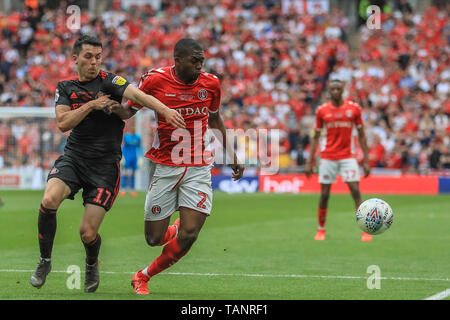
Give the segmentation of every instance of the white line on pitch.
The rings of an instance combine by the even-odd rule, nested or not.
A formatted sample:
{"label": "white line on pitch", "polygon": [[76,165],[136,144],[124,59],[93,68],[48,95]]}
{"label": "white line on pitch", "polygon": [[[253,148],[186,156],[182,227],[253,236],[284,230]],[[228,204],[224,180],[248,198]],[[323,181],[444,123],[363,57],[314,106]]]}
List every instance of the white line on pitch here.
{"label": "white line on pitch", "polygon": [[447,289],[434,295],[424,299],[425,300],[442,300],[450,296],[450,289]]}
{"label": "white line on pitch", "polygon": [[[169,275],[192,276],[202,276],[219,277],[223,276],[240,277],[248,277],[283,278],[311,278],[334,279],[367,279],[367,277],[359,276],[319,275],[279,274],[245,274],[217,273],[194,273],[172,272],[164,272],[160,275]],[[385,280],[417,281],[450,281],[450,278],[422,278],[400,277],[381,277],[378,279]],[[36,270],[26,270],[4,269],[0,269],[0,273],[2,272],[21,273],[31,273]],[[133,274],[136,272],[122,272],[104,271],[99,272],[105,274]],[[56,270],[51,272],[62,273],[67,273],[67,271],[60,270]]]}

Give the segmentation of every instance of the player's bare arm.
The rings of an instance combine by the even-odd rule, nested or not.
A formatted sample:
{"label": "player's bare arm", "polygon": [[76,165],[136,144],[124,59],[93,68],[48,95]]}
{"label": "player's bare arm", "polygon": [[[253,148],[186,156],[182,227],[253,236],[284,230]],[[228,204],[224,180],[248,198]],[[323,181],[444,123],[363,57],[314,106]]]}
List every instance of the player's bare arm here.
{"label": "player's bare arm", "polygon": [[104,112],[110,115],[114,113],[115,114],[122,120],[126,120],[130,118],[135,115],[137,111],[133,109],[126,105],[125,106],[121,104],[114,100],[111,100],[106,103],[104,110]]}
{"label": "player's bare arm", "polygon": [[[235,181],[240,179],[243,175],[245,169],[243,165],[238,163],[238,160],[235,152],[234,151],[234,147],[232,143],[226,137],[226,129],[223,121],[221,116],[219,112],[213,112],[215,113],[210,112],[209,114],[208,123],[209,127],[215,129],[219,130],[221,134],[222,141],[220,141],[224,147],[227,153],[233,160],[232,164],[230,166],[233,171],[232,177]],[[226,142],[224,145],[224,141]]]}
{"label": "player's bare arm", "polygon": [[309,156],[307,161],[305,165],[305,173],[308,178],[313,172],[313,168],[315,163],[315,155],[319,141],[321,133],[321,131],[319,130],[315,130],[314,133],[313,140],[312,138]]}
{"label": "player's bare arm", "polygon": [[109,99],[109,95],[105,95],[93,100],[89,101],[80,107],[74,110],[71,110],[71,107],[66,105],[60,105],[56,106],[56,119],[58,127],[63,133],[72,129],[76,126],[93,110],[100,110],[104,108],[106,103]]}
{"label": "player's bare arm", "polygon": [[364,127],[358,127],[357,129],[359,141],[363,154],[364,159],[363,162],[364,177],[365,177],[369,176],[371,168],[370,167],[368,154],[369,152]]}
{"label": "player's bare arm", "polygon": [[175,110],[169,108],[160,101],[154,97],[145,93],[133,85],[129,85],[125,90],[122,96],[142,106],[149,108],[162,115],[163,115],[168,123],[176,128],[185,128],[185,123],[183,117]]}

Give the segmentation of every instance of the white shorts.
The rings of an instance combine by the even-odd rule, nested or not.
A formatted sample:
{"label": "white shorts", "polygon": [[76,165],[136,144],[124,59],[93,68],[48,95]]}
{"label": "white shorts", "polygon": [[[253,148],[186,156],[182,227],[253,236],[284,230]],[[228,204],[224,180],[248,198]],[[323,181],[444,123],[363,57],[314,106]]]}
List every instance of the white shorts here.
{"label": "white shorts", "polygon": [[347,159],[337,160],[333,160],[321,159],[319,163],[319,183],[324,184],[330,184],[335,182],[337,174],[340,174],[344,182],[356,182],[360,180],[359,167],[357,162],[355,158],[349,158]]}
{"label": "white shorts", "polygon": [[190,208],[205,214],[209,216],[212,208],[212,200],[211,171],[212,165],[200,166],[180,167],[168,166],[152,162],[150,162],[150,186],[147,192],[145,207],[145,221],[159,221],[171,216],[176,211],[181,207],[185,207]]}

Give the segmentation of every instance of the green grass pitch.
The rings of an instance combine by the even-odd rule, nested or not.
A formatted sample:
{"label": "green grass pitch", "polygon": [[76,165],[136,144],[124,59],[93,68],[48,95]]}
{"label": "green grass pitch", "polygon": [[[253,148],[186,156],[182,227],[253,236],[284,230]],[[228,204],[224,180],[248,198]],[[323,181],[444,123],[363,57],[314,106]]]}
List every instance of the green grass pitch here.
{"label": "green grass pitch", "polygon": [[[53,253],[53,268],[44,287],[38,290],[29,284],[30,277],[37,264],[39,254],[37,238],[37,214],[43,191],[1,191],[0,196],[5,203],[0,209],[0,299],[70,299],[183,300],[335,300],[409,300],[424,299],[450,288],[450,197],[446,195],[432,196],[375,195],[389,203],[394,210],[394,221],[390,230],[375,237],[371,243],[360,242],[360,232],[355,221],[353,203],[349,195],[331,195],[327,221],[327,240],[313,241],[317,223],[316,209],[319,195],[267,194],[235,194],[215,193],[212,212],[190,252],[176,264],[151,280],[149,286],[151,294],[147,296],[136,296],[129,285],[133,273],[147,265],[161,252],[161,247],[150,248],[144,241],[143,224],[145,193],[139,193],[138,197],[118,197],[112,210],[107,214],[99,232],[102,236],[101,261],[101,283],[96,293],[86,295],[83,291],[85,253],[79,237],[79,226],[83,210],[80,193],[74,201],[66,200],[58,211],[58,224]],[[66,271],[70,265],[81,266],[81,287],[70,289],[67,285],[70,275]],[[379,288],[368,289],[368,284],[377,285],[366,270],[373,265],[378,266],[380,271]],[[365,200],[374,195],[364,195]]]}

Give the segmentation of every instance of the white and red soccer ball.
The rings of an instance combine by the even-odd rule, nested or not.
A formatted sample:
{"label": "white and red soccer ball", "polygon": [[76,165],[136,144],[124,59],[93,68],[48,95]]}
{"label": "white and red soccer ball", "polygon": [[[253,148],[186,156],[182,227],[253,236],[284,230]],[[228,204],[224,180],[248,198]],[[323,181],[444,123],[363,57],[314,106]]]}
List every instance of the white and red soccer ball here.
{"label": "white and red soccer ball", "polygon": [[380,234],[384,232],[389,229],[393,222],[393,213],[392,209],[388,203],[383,200],[375,198],[371,198],[363,202],[359,207],[356,213],[356,221],[360,229],[365,232],[374,235]]}

